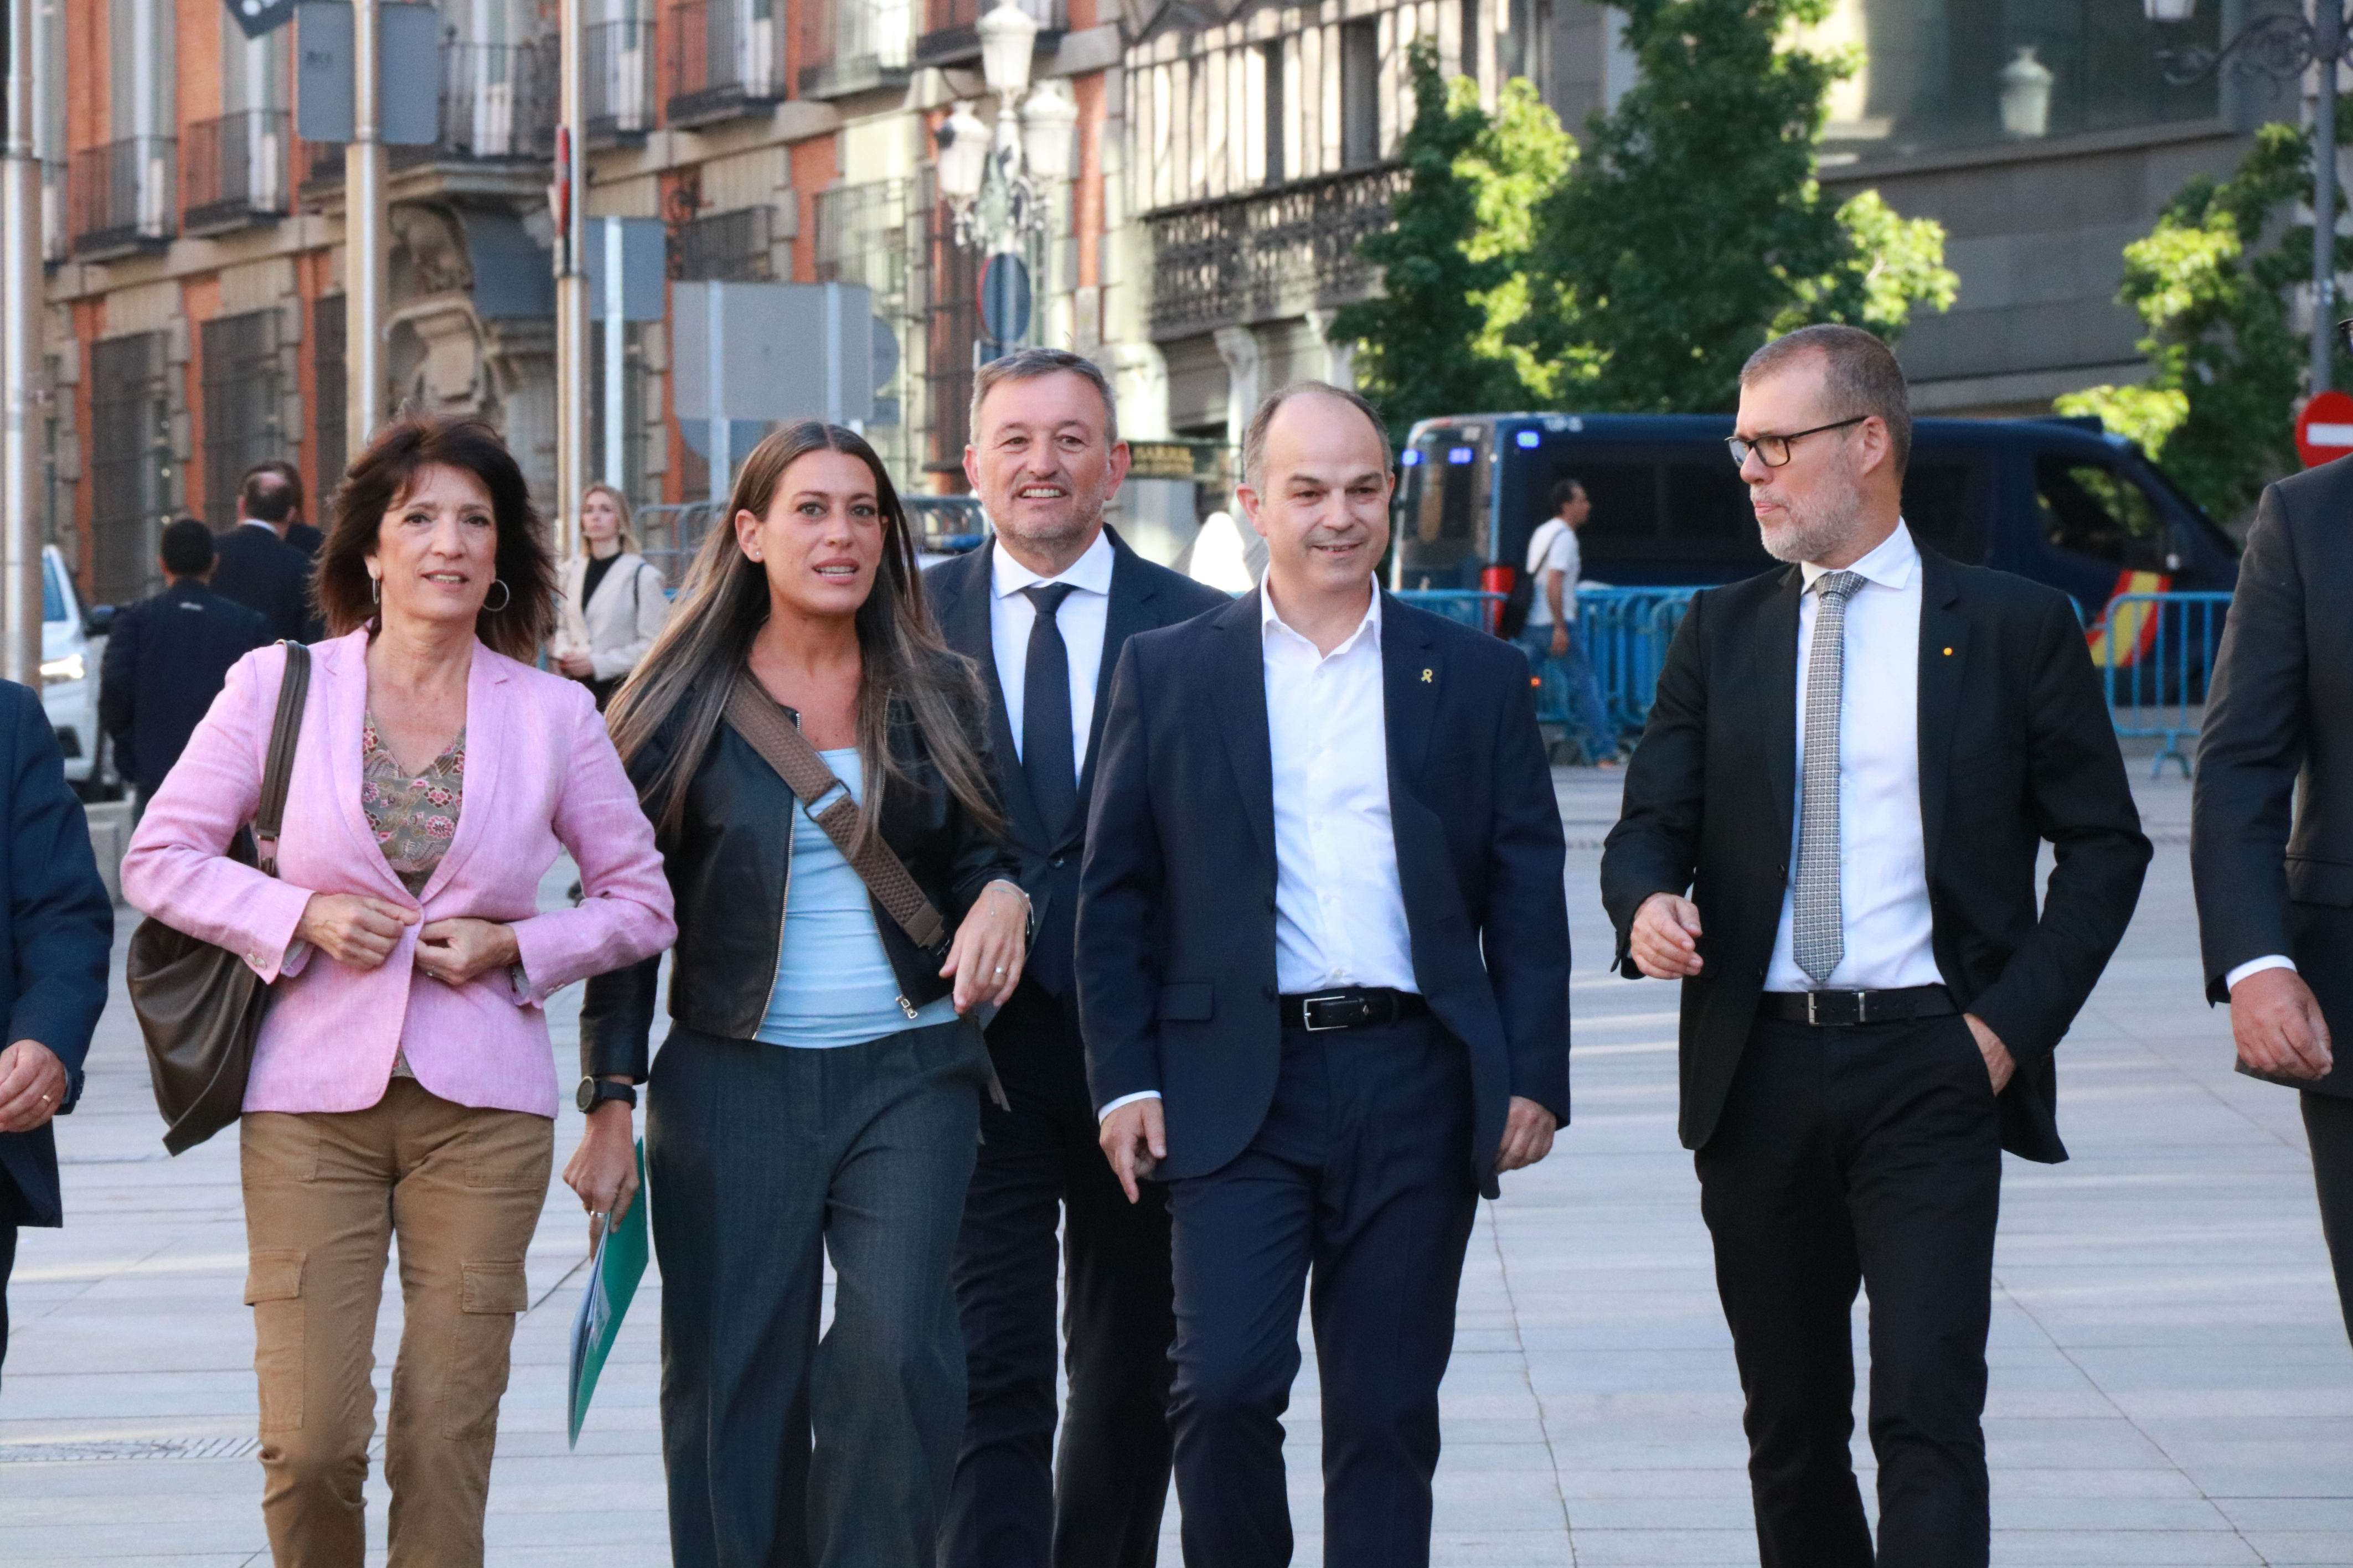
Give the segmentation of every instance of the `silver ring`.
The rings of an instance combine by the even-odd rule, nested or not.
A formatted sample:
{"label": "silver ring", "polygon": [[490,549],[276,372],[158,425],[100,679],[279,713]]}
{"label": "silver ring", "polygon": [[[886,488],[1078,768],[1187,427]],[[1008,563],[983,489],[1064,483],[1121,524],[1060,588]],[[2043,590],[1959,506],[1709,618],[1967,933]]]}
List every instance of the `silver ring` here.
{"label": "silver ring", "polygon": [[607,1217],[607,1212],[603,1211],[591,1211],[590,1217],[593,1219],[604,1219]]}
{"label": "silver ring", "polygon": [[1004,974],[1007,971],[1006,966],[996,966],[994,973],[997,974]]}

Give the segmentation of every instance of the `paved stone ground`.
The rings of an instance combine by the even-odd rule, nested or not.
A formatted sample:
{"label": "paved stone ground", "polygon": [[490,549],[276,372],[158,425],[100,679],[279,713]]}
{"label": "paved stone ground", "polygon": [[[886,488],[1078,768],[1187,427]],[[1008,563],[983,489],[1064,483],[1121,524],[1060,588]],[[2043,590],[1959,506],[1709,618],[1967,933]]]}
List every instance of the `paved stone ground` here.
{"label": "paved stone ground", "polygon": [[[2010,1163],[1999,1258],[1989,1419],[2000,1564],[2353,1564],[2353,1362],[2328,1284],[2294,1096],[2232,1074],[2225,1018],[2200,1005],[2186,860],[2187,789],[2170,779],[2140,786],[2159,851],[2132,935],[2063,1052],[2063,1121],[2075,1160],[2056,1169]],[[1594,894],[1599,837],[1616,811],[1613,780],[1563,773],[1577,942],[1576,1121],[1555,1156],[1484,1208],[1472,1247],[1446,1408],[1436,1558],[1446,1564],[1752,1564],[1737,1391],[1687,1156],[1675,1145],[1672,993],[1606,976],[1607,934]],[[163,1159],[130,1013],[118,1004],[104,1024],[84,1108],[64,1125],[70,1227],[26,1234],[12,1298],[19,1323],[0,1407],[0,1563],[216,1565],[267,1563],[251,1452],[254,1408],[234,1142],[225,1138],[174,1163]],[[657,1285],[639,1296],[577,1454],[562,1436],[565,1351],[585,1237],[576,1204],[556,1191],[531,1258],[534,1307],[522,1321],[493,1485],[490,1534],[493,1564],[570,1563],[590,1551],[600,1568],[666,1563],[655,1403]],[[1313,1361],[1296,1401],[1291,1458],[1302,1563],[1321,1557]],[[399,1314],[389,1297],[377,1352],[388,1366]],[[1173,1506],[1162,1561],[1176,1563]],[[369,1493],[381,1542],[381,1481]],[[567,1110],[558,1151],[577,1135]]]}

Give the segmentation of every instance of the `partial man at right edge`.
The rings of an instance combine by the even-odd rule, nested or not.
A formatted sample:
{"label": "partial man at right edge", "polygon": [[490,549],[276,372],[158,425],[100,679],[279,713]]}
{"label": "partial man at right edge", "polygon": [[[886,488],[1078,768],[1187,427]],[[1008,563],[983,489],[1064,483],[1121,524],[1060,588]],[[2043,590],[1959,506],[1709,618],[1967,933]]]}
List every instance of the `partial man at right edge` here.
{"label": "partial man at right edge", "polygon": [[2325,1237],[2349,1333],[2353,1335],[2353,1073],[2335,1061],[2334,1037],[2353,1029],[2353,614],[2352,459],[2339,459],[2267,487],[2250,532],[2208,690],[2193,795],[2191,860],[2209,1003],[2228,1003],[2241,1072],[2299,1089]]}

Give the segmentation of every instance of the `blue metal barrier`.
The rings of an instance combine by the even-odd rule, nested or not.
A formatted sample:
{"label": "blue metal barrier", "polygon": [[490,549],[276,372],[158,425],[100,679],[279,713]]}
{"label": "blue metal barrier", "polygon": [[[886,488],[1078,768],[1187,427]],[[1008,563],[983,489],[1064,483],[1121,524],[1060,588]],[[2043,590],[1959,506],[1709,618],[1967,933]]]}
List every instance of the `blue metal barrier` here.
{"label": "blue metal barrier", "polygon": [[[1646,721],[1667,647],[1696,589],[1690,587],[1623,588],[1581,584],[1577,594],[1578,617],[1609,721],[1621,737],[1638,734]],[[1504,595],[1473,591],[1408,591],[1397,595],[1404,602],[1481,629],[1493,629]],[[1536,704],[1539,721],[1561,725],[1569,722],[1569,700],[1556,664],[1546,663]]]}
{"label": "blue metal barrier", "polygon": [[2108,602],[2100,622],[2086,632],[2091,656],[2102,678],[2107,707],[2118,736],[2154,738],[2161,742],[2150,770],[2155,777],[2169,758],[2189,776],[2209,678],[2232,596],[2225,592],[2121,593]]}

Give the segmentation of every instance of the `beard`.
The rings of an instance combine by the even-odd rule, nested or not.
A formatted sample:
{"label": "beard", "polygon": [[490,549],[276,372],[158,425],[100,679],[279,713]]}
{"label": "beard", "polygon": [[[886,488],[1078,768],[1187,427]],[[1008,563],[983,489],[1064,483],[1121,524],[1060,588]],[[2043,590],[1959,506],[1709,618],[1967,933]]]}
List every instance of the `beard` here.
{"label": "beard", "polygon": [[1758,521],[1764,550],[1778,560],[1792,563],[1822,560],[1834,553],[1858,532],[1862,523],[1863,501],[1859,489],[1850,484],[1835,484],[1818,499],[1803,502],[1786,497],[1776,497],[1782,506],[1782,520],[1778,525]]}

